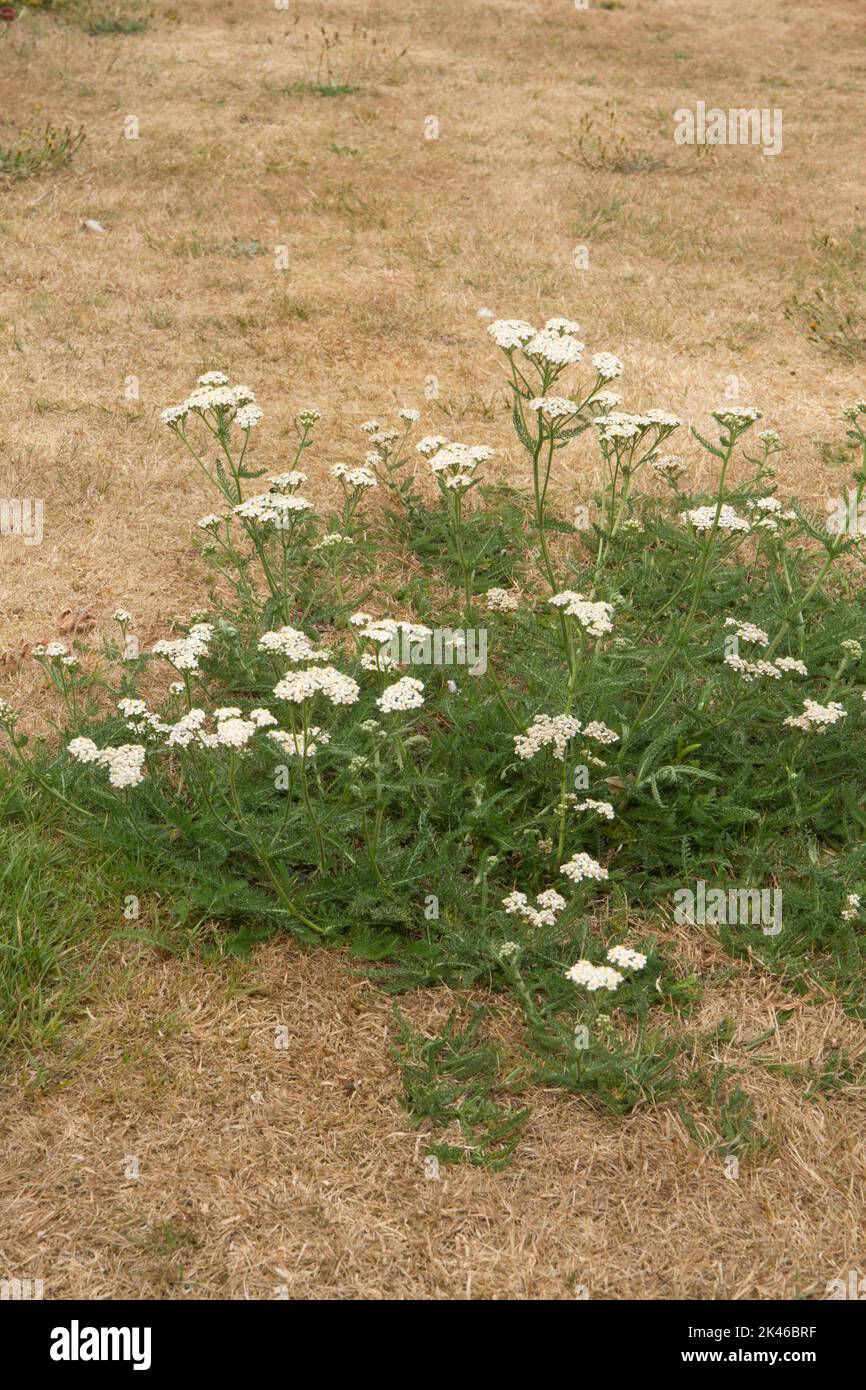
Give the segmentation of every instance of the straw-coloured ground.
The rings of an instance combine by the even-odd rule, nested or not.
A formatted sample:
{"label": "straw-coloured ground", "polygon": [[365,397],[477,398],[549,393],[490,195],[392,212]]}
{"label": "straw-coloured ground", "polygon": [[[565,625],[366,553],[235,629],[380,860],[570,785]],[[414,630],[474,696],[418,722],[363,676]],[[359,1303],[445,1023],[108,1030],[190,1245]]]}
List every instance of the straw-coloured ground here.
{"label": "straw-coloured ground", "polygon": [[[841,405],[864,394],[866,214],[859,174],[866,50],[856,0],[806,6],[639,0],[615,6],[445,4],[234,5],[191,3],[26,10],[0,37],[1,147],[39,140],[47,123],[87,135],[68,162],[3,181],[0,220],[7,273],[1,320],[6,408],[0,421],[0,498],[44,498],[43,544],[0,536],[0,692],[35,722],[49,707],[25,647],[81,625],[107,631],[114,608],[129,608],[145,645],[201,604],[203,581],[188,535],[210,499],[156,417],[201,372],[220,366],[255,389],[268,421],[256,442],[259,467],[285,468],[291,415],[308,404],[322,409],[322,452],[329,462],[358,456],[358,423],[403,405],[422,409],[423,428],[490,442],[502,476],[521,468],[499,371],[476,314],[578,316],[592,345],[621,355],[630,405],[662,405],[704,428],[707,410],[733,391],[783,433],[779,488],[820,510],[842,487],[831,447]],[[676,1104],[611,1117],[557,1091],[532,1093],[533,1114],[511,1166],[502,1173],[455,1166],[426,1177],[423,1140],[401,1107],[391,1001],[353,973],[351,957],[275,942],[234,964],[108,940],[122,924],[109,915],[79,923],[64,956],[70,993],[64,1029],[17,1041],[2,1104],[5,1158],[14,1176],[0,1207],[0,1273],[44,1278],[46,1297],[631,1298],[822,1298],[829,1280],[866,1268],[862,1239],[865,1137],[856,1067],[866,1052],[859,1022],[677,928],[652,924],[705,986],[698,1026],[721,1031],[714,1060],[729,1065],[759,1116],[763,1147],[741,1160],[737,1177],[691,1136]],[[783,153],[721,148],[702,159],[672,141],[674,110],[697,102],[783,109]],[[417,1028],[434,1033],[455,1001],[444,988],[400,999]],[[578,500],[597,463],[580,439],[555,478],[558,496]],[[831,1078],[816,1099],[785,1069],[800,1065]],[[34,917],[15,929],[36,935],[48,925]],[[322,66],[321,24],[332,38]]]}

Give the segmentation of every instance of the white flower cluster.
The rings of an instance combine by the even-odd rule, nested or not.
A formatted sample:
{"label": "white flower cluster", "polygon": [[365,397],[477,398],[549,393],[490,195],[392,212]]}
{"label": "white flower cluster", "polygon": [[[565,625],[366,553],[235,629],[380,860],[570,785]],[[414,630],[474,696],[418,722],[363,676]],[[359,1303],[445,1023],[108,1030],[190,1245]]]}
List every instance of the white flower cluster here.
{"label": "white flower cluster", "polygon": [[528,402],[528,410],[542,412],[550,419],[566,418],[576,414],[579,408],[573,400],[559,396],[535,397]]}
{"label": "white flower cluster", "polygon": [[600,881],[608,878],[608,870],[597,861],[584,852],[578,852],[566,863],[560,866],[560,872],[575,883],[579,883],[587,879]]}
{"label": "white flower cluster", "polygon": [[856,919],[859,914],[861,903],[861,898],[859,894],[853,893],[849,893],[846,897],[846,906],[840,913],[842,920],[849,921]]}
{"label": "white flower cluster", "polygon": [[[702,532],[711,531],[716,517],[716,505],[704,506],[681,513],[681,520],[692,525],[695,530]],[[719,509],[717,529],[724,532],[747,532],[751,529],[748,521],[740,517],[730,505],[724,503]]]}
{"label": "white flower cluster", "polygon": [[288,494],[276,491],[255,495],[245,500],[233,508],[233,514],[242,520],[258,526],[273,525],[276,529],[285,530],[292,526],[300,513],[312,511],[313,507],[311,502],[297,493]]}
{"label": "white flower cluster", "polygon": [[519,606],[518,597],[513,593],[501,587],[494,587],[487,591],[484,597],[485,606],[491,611],[504,613],[517,610]]}
{"label": "white flower cluster", "polygon": [[824,733],[830,726],[847,717],[847,711],[837,702],[831,701],[825,706],[807,698],[804,702],[804,712],[799,716],[789,716],[783,721],[786,726],[800,729],[805,732],[813,731],[819,734]]}
{"label": "white flower cluster", "polygon": [[716,421],[728,429],[742,430],[749,427],[762,417],[761,412],[757,409],[746,407],[734,407],[726,406],[714,410],[710,413]]}
{"label": "white flower cluster", "polygon": [[424,688],[423,682],[411,677],[403,677],[395,683],[385,688],[383,693],[375,702],[384,713],[403,711],[421,707],[424,703],[422,692]]}
{"label": "white flower cluster", "polygon": [[45,644],[36,644],[31,649],[31,655],[38,660],[43,657],[67,667],[74,667],[78,665],[79,659],[77,655],[69,652],[65,644],[56,641]]}
{"label": "white flower cluster", "polygon": [[611,966],[596,965],[585,959],[580,960],[565,972],[566,978],[594,993],[600,989],[615,991],[624,980],[624,976],[621,972],[625,970],[639,971],[644,968],[647,962],[646,956],[623,945],[611,947],[605,955]]}
{"label": "white flower cluster", "polygon": [[291,733],[280,730],[272,730],[268,735],[279,747],[282,751],[293,757],[309,758],[314,756],[320,746],[324,746],[330,742],[330,734],[316,725],[310,725],[305,732]]}
{"label": "white flower cluster", "polygon": [[567,799],[576,811],[591,811],[603,818],[610,820],[615,818],[614,806],[608,801],[589,798],[579,802],[573,794],[568,794]]}
{"label": "white flower cluster", "polygon": [[75,760],[86,764],[93,763],[108,768],[110,786],[121,789],[138,785],[144,780],[144,764],[146,753],[145,747],[139,744],[128,744],[100,749],[90,738],[78,737],[68,743],[68,751]]}
{"label": "white flower cluster", "polygon": [[609,949],[606,954],[606,958],[610,963],[623,969],[638,971],[644,968],[647,962],[647,956],[624,945],[618,945]]}
{"label": "white flower cluster", "polygon": [[727,666],[741,676],[748,684],[761,677],[780,679],[785,672],[793,672],[805,676],[809,674],[803,662],[797,659],[786,657],[778,658],[773,662],[762,661],[750,662],[733,655],[726,655],[724,661]]}
{"label": "white flower cluster", "polygon": [[725,621],[725,626],[734,629],[738,638],[742,640],[763,647],[767,647],[769,640],[768,634],[762,629],[748,622],[742,622],[738,619],[729,617]]}
{"label": "white flower cluster", "polygon": [[273,690],[276,698],[299,704],[321,693],[333,705],[348,705],[356,702],[360,694],[360,688],[355,680],[331,666],[288,672]]}
{"label": "white flower cluster", "polygon": [[269,477],[270,488],[271,492],[284,493],[294,493],[301,486],[308,481],[308,475],[300,470],[293,470]]}
{"label": "white flower cluster", "polygon": [[330,657],[330,648],[315,648],[308,637],[302,631],[290,626],[284,626],[278,629],[269,631],[262,634],[258,642],[258,650],[266,652],[277,653],[293,662],[299,662],[326,660]]}
{"label": "white flower cluster", "polygon": [[678,455],[663,455],[650,460],[651,467],[657,476],[671,482],[678,478],[684,472],[684,467]]}
{"label": "white flower cluster", "polygon": [[585,599],[583,595],[570,590],[564,590],[547,600],[550,604],[563,610],[565,614],[575,618],[578,622],[591,636],[600,637],[612,631],[613,608],[611,604],[601,601],[595,602]]}
{"label": "white flower cluster", "polygon": [[581,732],[582,726],[580,721],[569,715],[550,716],[543,714],[537,714],[524,734],[514,736],[515,752],[520,759],[530,759],[544,747],[552,745],[555,759],[563,761],[569,741]]}
{"label": "white flower cluster", "polygon": [[529,903],[526,894],[514,891],[502,900],[503,908],[508,915],[519,915],[533,927],[553,925],[566,906],[566,901],[555,889],[548,889],[537,895],[535,908]]}
{"label": "white flower cluster", "polygon": [[228,376],[220,371],[211,371],[198,378],[196,388],[184,402],[166,409],[161,413],[160,420],[173,429],[182,424],[190,414],[195,414],[204,419],[211,414],[218,426],[224,426],[226,422],[234,421],[243,429],[248,430],[258,423],[262,416],[261,410],[254,403],[254,394],[249,387],[242,385],[230,386]]}
{"label": "white flower cluster", "polygon": [[179,671],[195,671],[199,669],[199,662],[202,657],[207,655],[214,633],[213,625],[206,623],[197,623],[191,627],[187,636],[183,638],[159,640],[151,649],[153,654],[163,656]]}
{"label": "white flower cluster", "polygon": [[595,992],[601,989],[615,991],[623,981],[624,977],[621,973],[612,967],[595,965],[585,959],[581,959],[568,969],[565,973],[567,979],[591,992]]}
{"label": "white flower cluster", "polygon": [[349,488],[361,491],[378,487],[378,480],[370,466],[360,466],[350,467],[341,463],[332,466],[330,470],[331,474],[340,481],[344,488]]}
{"label": "white flower cluster", "polygon": [[452,490],[466,489],[473,484],[475,470],[479,463],[485,462],[493,456],[493,449],[479,444],[470,446],[459,442],[445,440],[429,458],[430,467],[440,486]]}

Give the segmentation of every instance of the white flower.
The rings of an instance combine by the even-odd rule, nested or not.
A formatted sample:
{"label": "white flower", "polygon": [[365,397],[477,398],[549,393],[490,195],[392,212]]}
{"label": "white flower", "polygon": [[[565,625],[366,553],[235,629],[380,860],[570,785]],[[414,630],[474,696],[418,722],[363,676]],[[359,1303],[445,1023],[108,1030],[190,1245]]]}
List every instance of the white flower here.
{"label": "white flower", "polygon": [[510,351],[521,347],[535,335],[535,329],[525,321],[517,320],[497,320],[489,325],[488,332],[498,347]]}
{"label": "white flower", "polygon": [[840,913],[842,919],[846,921],[854,920],[858,916],[861,905],[861,898],[859,894],[853,893],[849,893],[846,898],[846,906]]}
{"label": "white flower", "polygon": [[216,514],[207,514],[197,521],[197,528],[204,530],[214,530],[221,525],[223,518]]}
{"label": "white flower", "polygon": [[494,587],[487,591],[484,597],[485,605],[489,610],[497,612],[509,612],[517,610],[519,603],[516,595],[502,588]]}
{"label": "white flower", "polygon": [[671,430],[678,427],[681,423],[680,419],[671,413],[657,408],[653,408],[646,411],[646,418],[661,428]]}
{"label": "white flower", "polygon": [[285,752],[291,756],[300,757],[313,757],[319,748],[330,742],[330,734],[316,725],[310,725],[306,731],[306,737],[302,731],[296,734],[278,730],[271,730],[268,736]]}
{"label": "white flower", "polygon": [[274,689],[275,697],[296,703],[300,703],[320,693],[334,705],[354,704],[360,696],[360,688],[355,680],[341,673],[331,666],[287,673]]}
{"label": "white flower", "polygon": [[538,714],[523,735],[514,735],[515,754],[522,759],[531,759],[541,748],[552,745],[554,756],[557,760],[562,761],[569,741],[582,731],[580,721],[568,715],[549,716],[544,714]]}
{"label": "white flower", "polygon": [[266,632],[259,638],[258,647],[260,651],[279,653],[291,661],[298,662],[317,660],[327,660],[330,655],[329,648],[315,648],[308,637],[301,631],[290,626],[284,626],[279,629]]}
{"label": "white flower", "polygon": [[249,430],[259,423],[263,414],[262,410],[255,404],[247,404],[238,408],[235,415],[235,423],[242,429]]}
{"label": "white flower", "polygon": [[789,716],[784,721],[785,725],[800,729],[806,732],[814,731],[820,735],[830,726],[847,717],[847,711],[837,702],[831,702],[827,705],[823,706],[813,700],[808,699],[803,702],[804,707],[803,712],[800,716]]}
{"label": "white flower", "polygon": [[221,746],[238,747],[244,747],[258,730],[258,724],[252,720],[234,717],[230,717],[219,720],[216,735],[217,741]]}
{"label": "white flower", "polygon": [[581,959],[565,972],[566,977],[577,985],[584,987],[592,993],[600,989],[615,991],[624,978],[619,972],[610,967],[593,965],[589,960]]}
{"label": "white flower", "polygon": [[321,412],[314,408],[307,408],[300,412],[298,418],[301,425],[308,428],[318,422],[321,418]]}
{"label": "white flower", "polygon": [[132,616],[126,610],[119,608],[113,614],[114,621],[122,625],[129,624],[132,620]]}
{"label": "white flower", "polygon": [[683,466],[678,455],[665,455],[650,460],[652,469],[657,475],[669,480],[677,478],[683,471]]}
{"label": "white flower", "polygon": [[563,335],[578,335],[582,330],[580,324],[576,322],[563,317],[555,317],[546,321],[544,326],[545,330]]}
{"label": "white flower", "polygon": [[229,378],[224,372],[217,370],[205,373],[197,378],[197,383],[202,386],[223,386],[228,384]]}
{"label": "white flower", "polygon": [[737,407],[725,406],[712,411],[713,417],[721,424],[729,428],[743,429],[751,425],[761,418],[761,412],[756,409],[747,407]]}
{"label": "white flower", "polygon": [[593,811],[600,816],[609,820],[614,819],[615,815],[613,804],[607,801],[588,798],[581,802],[574,801],[574,809],[578,811],[586,810]]}
{"label": "white flower", "polygon": [[308,481],[308,475],[300,470],[292,470],[269,477],[272,492],[292,492]]}
{"label": "white flower", "polygon": [[257,708],[250,711],[249,719],[255,723],[258,728],[268,727],[274,725],[278,722],[272,713],[265,708]]}
{"label": "white flower", "polygon": [[597,721],[593,721],[586,725],[583,731],[584,736],[604,745],[613,744],[619,740],[619,735],[608,727],[603,722]]}
{"label": "white flower", "polygon": [[574,338],[545,329],[533,336],[524,346],[524,351],[528,356],[539,359],[549,365],[560,366],[572,365],[580,362],[584,344]]}
{"label": "white flower", "polygon": [[[681,519],[690,524],[698,531],[711,531],[716,517],[716,505],[708,505],[681,513]],[[719,510],[717,530],[732,532],[737,531],[748,532],[750,528],[749,523],[739,516],[732,507],[723,503]]]}
{"label": "white flower", "polygon": [[502,900],[503,908],[508,915],[519,915],[535,927],[553,925],[559,914],[566,908],[566,901],[559,893],[549,888],[536,896],[536,908],[530,905],[525,894],[515,891]]}
{"label": "white flower", "polygon": [[570,590],[564,590],[547,600],[552,605],[561,609],[568,615],[574,617],[591,636],[600,637],[612,631],[613,608],[611,604],[601,601],[593,602],[586,599],[580,594]]}
{"label": "white flower", "polygon": [[74,759],[82,763],[91,763],[99,760],[100,752],[97,746],[91,739],[84,737],[77,737],[68,743],[67,750]]}
{"label": "white flower", "polygon": [[607,351],[593,355],[592,363],[599,375],[605,380],[612,380],[621,375],[625,365],[615,356]]}
{"label": "white flower", "polygon": [[431,435],[421,439],[416,446],[416,451],[425,457],[430,457],[436,453],[441,448],[449,442],[445,436]]}
{"label": "white flower", "polygon": [[724,625],[735,629],[737,637],[742,640],[763,647],[767,647],[769,640],[768,634],[762,629],[752,624],[733,618],[727,618]]}
{"label": "white flower", "polygon": [[556,396],[537,397],[529,401],[527,409],[542,412],[552,419],[567,417],[576,414],[578,410],[577,404],[568,398]]}
{"label": "white flower", "polygon": [[416,409],[409,409],[403,408],[398,413],[400,418],[408,423],[416,423],[420,418],[420,411]]}
{"label": "white flower", "polygon": [[116,788],[124,788],[139,785],[144,779],[143,767],[146,754],[145,748],[139,744],[126,744],[118,747],[105,749],[100,753],[98,760],[108,767],[110,785]]}
{"label": "white flower", "polygon": [[411,677],[405,677],[385,689],[381,697],[377,698],[376,703],[383,712],[394,712],[417,708],[425,704],[421,693],[424,688],[424,683]]}
{"label": "white flower", "polygon": [[618,945],[609,949],[606,954],[606,958],[613,965],[625,969],[638,971],[644,968],[647,962],[647,956],[624,945]]}
{"label": "white flower", "polygon": [[560,872],[566,877],[578,883],[585,879],[604,880],[608,878],[608,871],[597,861],[584,852],[578,852],[566,863],[560,866]]}

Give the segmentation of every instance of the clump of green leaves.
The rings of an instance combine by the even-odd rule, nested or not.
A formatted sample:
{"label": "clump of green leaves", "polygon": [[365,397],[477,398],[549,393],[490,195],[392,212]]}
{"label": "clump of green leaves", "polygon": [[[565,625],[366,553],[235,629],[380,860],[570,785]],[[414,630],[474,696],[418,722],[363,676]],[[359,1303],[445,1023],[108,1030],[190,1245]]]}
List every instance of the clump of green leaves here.
{"label": "clump of green leaves", "polygon": [[62,128],[49,124],[42,132],[35,134],[26,129],[22,129],[15,140],[7,144],[0,144],[0,177],[13,181],[35,176],[61,168],[71,160],[85,138],[82,131],[66,127]]}

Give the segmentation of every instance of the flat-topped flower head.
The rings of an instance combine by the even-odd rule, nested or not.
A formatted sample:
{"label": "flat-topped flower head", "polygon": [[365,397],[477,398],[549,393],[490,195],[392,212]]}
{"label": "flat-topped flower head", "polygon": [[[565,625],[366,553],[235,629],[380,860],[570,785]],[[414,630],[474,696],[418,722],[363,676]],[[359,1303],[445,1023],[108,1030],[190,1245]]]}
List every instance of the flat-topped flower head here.
{"label": "flat-topped flower head", "polygon": [[742,430],[749,427],[762,417],[762,413],[757,409],[749,407],[727,406],[715,409],[711,413],[718,423],[729,429]]}
{"label": "flat-topped flower head", "polygon": [[240,748],[244,747],[256,733],[259,726],[255,721],[233,716],[219,720],[217,724],[216,737],[217,743],[221,746]]}
{"label": "flat-topped flower head", "polygon": [[506,351],[512,351],[520,348],[535,336],[536,330],[527,322],[519,320],[502,319],[495,321],[489,325],[488,332],[497,346]]}
{"label": "flat-topped flower head", "polygon": [[589,798],[579,801],[573,794],[569,794],[568,801],[572,804],[575,811],[589,811],[605,819],[612,820],[616,817],[613,805],[608,801]]}
{"label": "flat-topped flower head", "polygon": [[318,726],[310,725],[306,730],[293,733],[280,730],[271,730],[268,735],[282,751],[292,757],[305,758],[313,757],[320,747],[327,745],[330,741],[330,734]]}
{"label": "flat-topped flower head", "polygon": [[550,419],[566,418],[578,413],[578,406],[574,401],[568,398],[557,396],[535,397],[528,402],[527,409],[543,413]]}
{"label": "flat-topped flower head", "polygon": [[789,716],[783,721],[786,726],[799,729],[805,732],[814,732],[821,735],[834,724],[847,717],[847,712],[840,703],[832,701],[826,705],[822,705],[813,700],[808,699],[803,702],[804,706],[802,715],[796,716]]}
{"label": "flat-topped flower head", "polygon": [[291,470],[286,472],[275,475],[269,477],[270,488],[271,492],[282,493],[293,493],[301,486],[308,481],[308,475],[300,470]]}
{"label": "flat-topped flower head", "polygon": [[606,957],[611,964],[618,967],[622,970],[629,970],[638,971],[643,969],[648,961],[646,955],[624,945],[617,945],[607,950]]}
{"label": "flat-topped flower head", "polygon": [[547,320],[544,326],[544,330],[562,335],[573,336],[578,335],[582,330],[581,325],[575,321],[562,317],[554,317]]}
{"label": "flat-topped flower head", "polygon": [[578,883],[587,880],[607,880],[609,871],[597,861],[584,852],[578,852],[568,861],[560,867],[560,872],[572,881]]}
{"label": "flat-topped flower head", "polygon": [[612,380],[620,376],[624,369],[624,365],[620,359],[610,352],[603,352],[592,355],[592,364],[601,378],[606,381]]}
{"label": "flat-topped flower head", "polygon": [[409,424],[416,423],[420,420],[421,411],[415,409],[403,408],[398,412],[399,418]]}
{"label": "flat-topped flower head", "polygon": [[740,640],[763,647],[767,646],[769,642],[768,634],[762,629],[753,624],[730,617],[725,620],[725,627],[733,628]]}
{"label": "flat-topped flower head", "polygon": [[537,714],[524,734],[514,735],[515,754],[520,758],[525,760],[533,758],[542,748],[552,747],[554,756],[559,761],[563,760],[569,742],[581,732],[581,722],[570,715],[549,716],[544,714]]}
{"label": "flat-topped flower head", "polygon": [[85,764],[94,763],[107,768],[110,785],[118,789],[123,789],[139,785],[144,779],[145,746],[138,744],[127,744],[99,749],[93,741],[87,738],[80,737],[71,740],[66,749],[74,759]]}
{"label": "flat-topped flower head", "polygon": [[423,437],[416,445],[416,451],[425,457],[429,458],[436,454],[440,449],[448,443],[448,439],[444,436],[436,435],[432,435]]}
{"label": "flat-topped flower head", "polygon": [[250,497],[233,508],[233,514],[245,521],[261,526],[272,525],[277,529],[289,529],[301,513],[308,512],[313,509],[310,501],[299,494],[285,494],[278,491]]}
{"label": "flat-topped flower head", "polygon": [[278,629],[265,632],[259,637],[258,646],[259,651],[279,654],[294,662],[326,660],[330,657],[330,648],[316,648],[308,637],[301,631],[291,626],[284,626]]}
{"label": "flat-topped flower head", "polygon": [[532,907],[524,893],[515,890],[501,901],[506,914],[520,916],[533,927],[553,925],[566,906],[566,901],[555,889],[547,889],[536,896],[536,905]]}
{"label": "flat-topped flower head", "polygon": [[261,408],[255,404],[248,404],[239,407],[235,413],[234,422],[241,428],[245,430],[249,430],[259,424],[263,416]]}
{"label": "flat-topped flower head", "polygon": [[612,992],[616,990],[622,982],[624,977],[620,972],[609,966],[598,966],[585,959],[581,959],[572,966],[565,972],[565,976],[575,984],[592,992],[604,989]]}
{"label": "flat-topped flower head", "polygon": [[718,510],[718,519],[716,523],[716,505],[703,506],[681,513],[681,519],[699,532],[710,532],[715,522],[717,531],[730,533],[739,532],[749,532],[750,523],[738,515],[730,505],[724,503]]}
{"label": "flat-topped flower head", "polygon": [[404,711],[421,707],[424,703],[422,692],[424,688],[423,682],[411,677],[405,677],[385,689],[382,695],[376,700],[376,704],[384,713]]}
{"label": "flat-topped flower head", "polygon": [[526,355],[544,364],[562,367],[579,363],[584,349],[584,344],[571,336],[545,329],[531,337],[525,344],[523,349]]}
{"label": "flat-topped flower head", "polygon": [[583,595],[570,590],[565,590],[551,597],[548,602],[576,620],[591,636],[600,637],[612,631],[613,605],[603,601],[592,601],[585,599]]}
{"label": "flat-topped flower head", "polygon": [[360,688],[355,680],[330,666],[289,672],[274,688],[274,697],[294,703],[301,703],[320,694],[334,705],[346,705],[356,703],[360,694]]}
{"label": "flat-topped flower head", "polygon": [[492,612],[511,612],[518,609],[519,603],[517,595],[512,592],[500,587],[494,587],[487,591],[483,597],[485,606]]}

